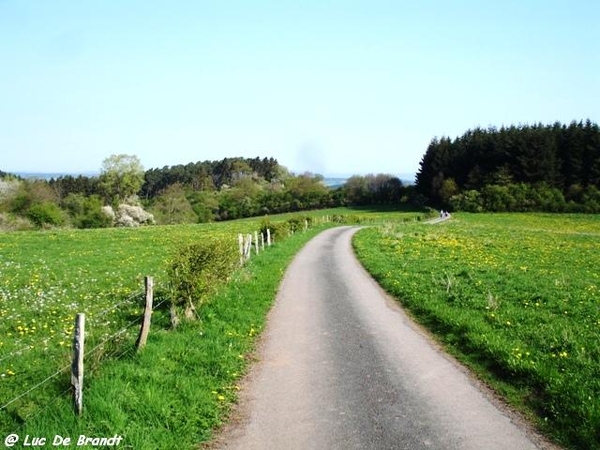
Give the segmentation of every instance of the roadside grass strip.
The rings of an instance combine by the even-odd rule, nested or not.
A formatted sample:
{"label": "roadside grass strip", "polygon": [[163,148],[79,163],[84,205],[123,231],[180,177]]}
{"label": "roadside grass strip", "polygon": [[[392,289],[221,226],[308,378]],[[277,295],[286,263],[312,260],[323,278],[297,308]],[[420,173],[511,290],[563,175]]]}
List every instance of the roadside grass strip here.
{"label": "roadside grass strip", "polygon": [[355,237],[354,244],[359,259],[384,288],[399,300],[420,322],[433,331],[451,352],[468,365],[514,405],[535,421],[539,428],[556,441],[572,448],[583,449],[600,448],[600,276],[598,252],[600,248],[600,216],[588,215],[512,214],[458,214],[449,221],[431,226],[409,223],[362,229]]}

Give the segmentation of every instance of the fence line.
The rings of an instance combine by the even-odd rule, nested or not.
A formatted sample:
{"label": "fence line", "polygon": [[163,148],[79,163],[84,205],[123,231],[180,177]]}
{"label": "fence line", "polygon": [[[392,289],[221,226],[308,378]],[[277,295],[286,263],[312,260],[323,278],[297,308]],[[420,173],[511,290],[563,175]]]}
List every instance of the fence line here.
{"label": "fence line", "polygon": [[71,382],[73,389],[73,397],[76,414],[80,416],[82,414],[83,404],[83,387],[84,365],[84,352],[85,330],[85,314],[81,313],[78,313],[75,320],[75,326],[73,346],[73,356]]}
{"label": "fence line", "polygon": [[[107,343],[128,331],[131,327],[143,320],[143,315],[133,320],[117,331],[94,345],[92,349],[85,351],[81,346],[81,359],[73,359],[72,363],[61,368],[52,374],[15,397],[0,407],[0,412],[19,400],[70,369],[77,374],[78,380],[76,381],[72,372],[72,386],[48,402],[42,408],[26,418],[34,417],[45,411],[48,407],[74,388],[80,401],[82,397],[82,366],[83,362]],[[254,231],[254,236],[250,233],[245,237],[240,233],[238,238],[240,247],[240,260],[242,264],[250,258],[253,242],[255,247],[255,251],[258,256],[261,249],[265,251],[265,246],[271,246],[274,242],[274,238],[269,228],[264,235],[261,231],[261,240],[259,244],[258,231]],[[133,301],[144,292],[138,291],[116,304],[110,306],[91,316],[90,323],[125,304]],[[3,357],[0,362],[31,349],[32,345],[28,345]],[[111,356],[119,353],[119,357],[129,352],[132,348],[126,348],[120,354],[118,350],[107,354]],[[161,307],[169,299],[166,299],[151,307],[151,312]],[[81,401],[76,407],[76,412],[80,414],[83,406]],[[90,373],[94,373],[99,369],[91,367]],[[74,344],[76,351],[78,346]]]}
{"label": "fence line", "polygon": [[99,317],[101,317],[105,315],[109,312],[121,306],[126,303],[130,302],[140,295],[143,294],[143,291],[137,291],[125,299],[120,302],[116,304],[106,308],[103,310],[99,312],[94,314],[93,317],[95,319]]}
{"label": "fence line", "polygon": [[95,347],[90,350],[86,351],[84,357],[88,357],[109,341],[114,339],[123,334],[133,326],[133,325],[141,320],[141,317],[138,317],[122,328],[115,333],[111,335],[95,345]]}
{"label": "fence line", "polygon": [[0,406],[0,410],[2,410],[39,387],[46,383],[52,379],[59,375],[63,372],[71,368],[70,364],[64,367],[40,382],[21,394],[14,398],[10,401],[4,405]]}

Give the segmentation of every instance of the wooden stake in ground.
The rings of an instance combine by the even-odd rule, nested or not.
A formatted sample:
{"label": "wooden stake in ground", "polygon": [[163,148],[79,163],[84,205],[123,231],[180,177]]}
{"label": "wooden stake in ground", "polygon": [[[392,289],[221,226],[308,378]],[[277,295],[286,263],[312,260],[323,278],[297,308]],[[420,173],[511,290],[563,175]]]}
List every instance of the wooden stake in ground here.
{"label": "wooden stake in ground", "polygon": [[145,279],[146,301],[142,324],[136,345],[137,350],[139,350],[146,345],[148,335],[150,327],[151,321],[151,317],[153,309],[153,278],[148,275]]}
{"label": "wooden stake in ground", "polygon": [[83,394],[84,354],[85,319],[85,314],[79,312],[75,319],[75,327],[73,345],[73,356],[71,382],[73,389],[73,396],[75,413],[79,416],[82,414],[83,402]]}
{"label": "wooden stake in ground", "polygon": [[244,238],[242,234],[240,233],[238,236],[239,249],[240,255],[240,266],[243,266],[245,258],[244,249]]}

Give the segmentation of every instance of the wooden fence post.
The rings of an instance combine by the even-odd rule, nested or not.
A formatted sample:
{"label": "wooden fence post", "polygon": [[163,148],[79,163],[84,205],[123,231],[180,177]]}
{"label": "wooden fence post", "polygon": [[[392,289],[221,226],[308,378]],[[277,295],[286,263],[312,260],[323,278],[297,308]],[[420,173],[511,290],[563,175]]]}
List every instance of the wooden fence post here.
{"label": "wooden fence post", "polygon": [[250,258],[251,252],[252,240],[252,236],[253,235],[249,234],[246,236],[246,240],[244,250],[245,259],[247,260]]}
{"label": "wooden fence post", "polygon": [[261,237],[261,249],[264,253],[265,247],[265,236],[263,232],[262,231],[260,235]]}
{"label": "wooden fence post", "polygon": [[240,265],[243,266],[244,262],[244,238],[242,234],[240,234],[242,233],[238,234],[238,239],[240,258]]}
{"label": "wooden fence post", "polygon": [[255,251],[258,256],[259,253],[259,247],[258,232],[256,231],[255,230],[254,235]]}
{"label": "wooden fence post", "polygon": [[81,313],[77,313],[75,320],[75,325],[73,345],[73,356],[71,376],[71,383],[73,387],[73,396],[75,412],[79,417],[82,413],[83,403],[83,386],[84,364],[84,348],[85,326],[85,314]]}
{"label": "wooden fence post", "polygon": [[141,326],[139,335],[136,344],[136,348],[138,351],[146,345],[147,339],[149,332],[151,321],[151,317],[153,309],[153,278],[149,276],[145,276],[145,284],[146,300],[142,324]]}
{"label": "wooden fence post", "polygon": [[267,244],[270,248],[271,244],[271,233],[269,228],[267,228]]}

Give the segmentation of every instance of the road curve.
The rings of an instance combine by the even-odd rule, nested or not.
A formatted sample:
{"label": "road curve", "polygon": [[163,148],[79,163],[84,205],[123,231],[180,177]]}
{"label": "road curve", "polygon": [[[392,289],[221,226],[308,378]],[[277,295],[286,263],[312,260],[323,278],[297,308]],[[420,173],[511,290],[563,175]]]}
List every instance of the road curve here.
{"label": "road curve", "polygon": [[341,227],[324,231],[308,243],[293,261],[286,273],[262,340],[258,356],[260,360],[251,371],[242,388],[239,407],[231,423],[214,442],[214,448],[251,450],[334,449],[434,449],[511,450],[545,448],[536,437],[517,426],[508,413],[497,407],[488,394],[482,393],[466,372],[436,348],[411,322],[396,303],[389,299],[363,269],[353,255],[350,242],[356,228]]}

